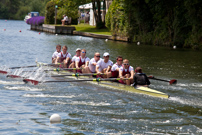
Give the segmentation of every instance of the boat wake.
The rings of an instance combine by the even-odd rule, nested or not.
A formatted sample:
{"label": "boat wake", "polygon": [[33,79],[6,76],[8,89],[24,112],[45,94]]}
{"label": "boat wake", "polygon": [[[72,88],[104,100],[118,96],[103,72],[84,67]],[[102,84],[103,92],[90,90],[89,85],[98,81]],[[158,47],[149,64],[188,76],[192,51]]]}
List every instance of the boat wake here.
{"label": "boat wake", "polygon": [[47,98],[70,98],[79,97],[74,95],[66,96],[59,96],[55,95],[43,94],[26,94],[22,96],[25,97],[34,97]]}
{"label": "boat wake", "polygon": [[170,97],[169,100],[175,103],[179,103],[184,105],[195,106],[202,107],[202,103],[201,102],[197,102],[197,99],[195,99],[189,100],[178,97]]}
{"label": "boat wake", "polygon": [[24,83],[23,81],[6,81],[0,80],[0,84],[9,85],[21,84],[25,84]]}
{"label": "boat wake", "polygon": [[97,103],[93,102],[77,101],[66,102],[58,101],[54,101],[49,103],[50,104],[64,104],[77,105],[81,105],[94,106],[109,106],[112,104],[108,103],[102,102]]}
{"label": "boat wake", "polygon": [[36,88],[32,87],[22,86],[4,86],[5,89],[12,90],[18,90],[31,91],[43,91],[43,89]]}

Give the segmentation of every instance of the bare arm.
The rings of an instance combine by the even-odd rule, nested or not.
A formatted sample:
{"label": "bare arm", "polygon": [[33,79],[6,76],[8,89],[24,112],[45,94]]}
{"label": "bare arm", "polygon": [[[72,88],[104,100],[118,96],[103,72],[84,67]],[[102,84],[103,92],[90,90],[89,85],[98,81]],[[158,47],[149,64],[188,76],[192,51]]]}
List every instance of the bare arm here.
{"label": "bare arm", "polygon": [[106,72],[109,72],[110,71],[112,66],[108,66]]}
{"label": "bare arm", "polygon": [[132,70],[131,73],[130,79],[133,79],[134,74],[134,70]]}
{"label": "bare arm", "polygon": [[77,66],[79,65],[79,61],[75,61],[75,64],[76,68],[80,68]]}

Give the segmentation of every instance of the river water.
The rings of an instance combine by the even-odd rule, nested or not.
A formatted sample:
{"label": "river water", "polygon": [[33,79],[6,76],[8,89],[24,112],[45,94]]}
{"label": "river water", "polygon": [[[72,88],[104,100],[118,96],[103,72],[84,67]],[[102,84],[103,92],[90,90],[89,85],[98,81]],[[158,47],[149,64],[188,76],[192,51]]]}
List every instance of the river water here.
{"label": "river water", "polygon": [[[157,78],[166,79],[178,79],[177,85],[170,85],[165,82],[151,80],[151,88],[153,88],[170,95],[170,99],[157,98],[140,94],[125,92],[101,87],[85,83],[51,83],[36,85],[24,84],[21,79],[15,79],[7,78],[5,74],[0,74],[0,134],[27,134],[88,134],[122,134],[126,135],[139,134],[202,134],[202,72],[201,68],[202,64],[202,52],[198,51],[182,49],[176,49],[146,45],[142,45],[130,44],[122,42],[108,41],[87,37],[41,33],[35,31],[31,31],[29,25],[22,21],[0,20],[0,67],[6,69],[9,67],[35,65],[35,60],[43,62],[50,63],[52,54],[55,50],[56,44],[67,45],[71,54],[74,55],[75,49],[79,47],[87,49],[87,56],[92,59],[94,52],[98,51],[102,54],[106,51],[110,53],[110,59],[115,62],[115,58],[119,55],[130,60],[130,65],[135,67],[141,66],[147,75],[153,75]],[[50,116],[56,113],[62,117],[62,122],[57,124],[51,124],[49,120]],[[31,68],[28,70],[34,70],[37,68]],[[43,78],[48,80],[50,78]]]}

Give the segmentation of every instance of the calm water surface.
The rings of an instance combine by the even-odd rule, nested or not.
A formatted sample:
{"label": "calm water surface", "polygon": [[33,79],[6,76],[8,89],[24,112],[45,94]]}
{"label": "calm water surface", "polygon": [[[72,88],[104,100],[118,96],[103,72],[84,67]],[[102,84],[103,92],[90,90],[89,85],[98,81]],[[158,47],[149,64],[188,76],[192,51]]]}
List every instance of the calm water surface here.
{"label": "calm water surface", "polygon": [[[33,134],[98,134],[122,134],[126,135],[137,134],[202,134],[202,72],[201,68],[202,64],[202,52],[182,49],[175,49],[145,45],[128,44],[120,42],[108,41],[86,37],[48,34],[29,30],[31,27],[22,21],[10,21],[0,20],[0,64],[1,68],[7,69],[7,67],[35,65],[35,60],[50,63],[52,54],[55,50],[55,44],[68,45],[68,50],[73,56],[77,47],[86,48],[88,57],[92,58],[94,53],[98,51],[102,54],[106,51],[110,53],[111,60],[115,62],[116,56],[121,55],[129,60],[132,67],[141,66],[147,75],[153,75],[157,78],[166,79],[178,79],[178,85],[170,85],[164,82],[156,81],[151,80],[151,88],[167,93],[171,96],[169,99],[156,98],[144,95],[109,89],[85,83],[57,83],[41,84],[36,86],[29,84],[24,84],[21,79],[16,79],[6,78],[6,75],[0,74],[0,134],[26,134],[24,135]],[[59,114],[62,118],[62,122],[58,124],[50,124],[49,120],[50,116],[55,113]],[[34,70],[35,68],[30,69],[28,70]],[[49,78],[42,78],[48,80]]]}

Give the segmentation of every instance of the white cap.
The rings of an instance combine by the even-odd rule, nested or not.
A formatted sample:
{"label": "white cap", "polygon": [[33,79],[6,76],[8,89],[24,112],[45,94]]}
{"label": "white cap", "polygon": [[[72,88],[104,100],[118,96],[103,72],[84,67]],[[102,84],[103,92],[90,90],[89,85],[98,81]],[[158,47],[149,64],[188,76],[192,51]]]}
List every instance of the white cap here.
{"label": "white cap", "polygon": [[81,52],[81,50],[82,49],[78,48],[77,47],[76,52],[80,50]]}
{"label": "white cap", "polygon": [[102,55],[105,57],[105,56],[109,56],[109,54],[110,53],[106,52]]}

